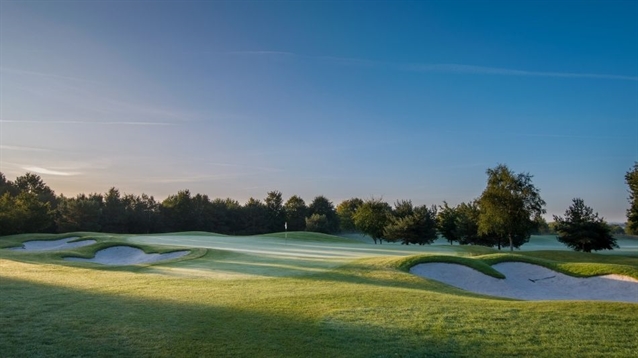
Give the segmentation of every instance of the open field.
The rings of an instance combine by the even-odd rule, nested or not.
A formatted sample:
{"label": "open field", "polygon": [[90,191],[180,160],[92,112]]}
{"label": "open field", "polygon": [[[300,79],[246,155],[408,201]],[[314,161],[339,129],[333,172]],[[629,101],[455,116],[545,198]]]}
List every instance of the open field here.
{"label": "open field", "polygon": [[[638,355],[638,304],[584,301],[521,301],[478,295],[407,273],[410,267],[423,262],[459,262],[490,275],[499,276],[490,265],[511,261],[529,262],[576,276],[620,274],[638,279],[638,260],[630,238],[620,243],[622,249],[612,255],[588,254],[567,251],[546,237],[539,237],[512,254],[482,247],[448,245],[443,242],[429,246],[373,245],[360,240],[304,233],[292,233],[249,237],[234,237],[193,233],[157,235],[109,235],[90,233],[74,233],[66,235],[22,235],[0,238],[0,247],[16,246],[25,241],[71,237],[97,240],[96,244],[63,251],[29,252],[0,249],[0,355],[4,357],[43,356],[47,357],[88,356],[247,356],[371,357],[474,356],[596,356],[629,357]],[[63,261],[68,256],[90,258],[100,249],[127,244],[153,254],[188,249],[188,256],[160,263],[129,266],[108,266],[92,263]]]}

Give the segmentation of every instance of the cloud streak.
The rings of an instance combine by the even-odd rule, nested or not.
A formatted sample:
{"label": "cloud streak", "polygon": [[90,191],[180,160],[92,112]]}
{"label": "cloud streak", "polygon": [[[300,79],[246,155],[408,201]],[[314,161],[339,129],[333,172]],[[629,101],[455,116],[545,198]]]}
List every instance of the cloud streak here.
{"label": "cloud streak", "polygon": [[465,74],[488,75],[519,76],[549,77],[568,78],[578,78],[601,79],[615,80],[638,81],[638,76],[630,76],[606,74],[582,73],[560,72],[532,71],[471,65],[455,64],[413,64],[411,65],[402,65],[405,70],[419,72],[431,72],[450,73]]}
{"label": "cloud streak", "polygon": [[461,74],[536,77],[574,78],[631,81],[638,81],[638,76],[617,75],[613,74],[582,73],[526,70],[474,65],[469,64],[439,63],[432,64],[424,63],[402,63],[378,61],[365,59],[352,58],[332,56],[321,56],[303,55],[290,52],[280,51],[238,51],[234,52],[226,52],[226,54],[234,54],[264,56],[282,56],[295,57],[301,59],[309,59],[322,61],[337,65],[369,67],[384,67],[396,70],[426,73],[438,73]]}
{"label": "cloud streak", "polygon": [[65,172],[47,169],[45,168],[33,166],[26,166],[21,168],[27,171],[39,174],[42,174],[60,176],[71,176],[78,175],[81,173],[73,172]]}
{"label": "cloud streak", "polygon": [[0,120],[0,123],[7,123],[30,124],[86,124],[109,125],[118,125],[141,126],[171,126],[175,125],[174,123],[160,122],[147,122],[125,121],[90,121],[68,120],[53,120],[49,121],[45,120]]}
{"label": "cloud streak", "polygon": [[47,149],[32,147],[18,146],[4,145],[0,145],[0,149],[3,150],[19,151],[38,152],[49,152],[52,150]]}

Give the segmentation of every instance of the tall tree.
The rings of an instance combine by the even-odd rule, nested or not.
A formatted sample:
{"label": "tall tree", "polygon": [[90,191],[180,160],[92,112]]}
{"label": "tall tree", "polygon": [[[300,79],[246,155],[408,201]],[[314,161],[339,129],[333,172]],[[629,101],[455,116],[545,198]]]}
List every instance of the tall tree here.
{"label": "tall tree", "polygon": [[302,198],[296,195],[292,195],[286,202],[284,206],[285,215],[289,231],[302,231],[306,230],[306,218],[308,215],[308,208]]}
{"label": "tall tree", "polygon": [[455,242],[459,242],[458,224],[459,218],[456,208],[449,206],[447,202],[444,201],[444,205],[440,207],[437,217],[438,230],[446,239],[451,245]]}
{"label": "tall tree", "polygon": [[609,226],[605,223],[603,218],[598,218],[598,213],[594,213],[592,208],[585,205],[583,200],[579,198],[574,198],[572,205],[565,211],[565,217],[553,216],[556,223],[556,229],[558,233],[558,241],[577,251],[590,252],[593,250],[613,250],[614,247],[618,247],[615,240],[611,234]]}
{"label": "tall tree", "polygon": [[141,196],[129,194],[122,199],[125,204],[127,234],[128,233],[136,233],[134,234],[157,232],[159,221],[159,205],[152,196],[143,193]]}
{"label": "tall tree", "polygon": [[404,245],[415,244],[430,244],[435,241],[437,237],[436,224],[436,219],[437,211],[436,207],[429,208],[424,205],[411,210],[412,214],[400,216],[393,216],[390,221],[386,226],[384,230],[384,237],[390,241],[401,241]]}
{"label": "tall tree", "polygon": [[0,196],[6,194],[4,193],[9,193],[13,196],[15,194],[17,190],[12,182],[7,180],[4,174],[0,172]]}
{"label": "tall tree", "polygon": [[323,215],[326,217],[329,233],[334,233],[338,232],[339,228],[339,220],[334,206],[332,202],[323,196],[316,196],[313,200],[308,207],[308,212],[309,216],[314,214]]}
{"label": "tall tree", "polygon": [[1,195],[0,196],[0,236],[9,235],[20,233],[20,227],[21,223],[19,218],[20,214],[16,207],[15,203],[15,199],[8,191]]}
{"label": "tall tree", "polygon": [[535,227],[535,218],[545,212],[544,208],[545,202],[541,199],[539,190],[531,183],[532,176],[527,173],[514,174],[506,165],[501,164],[496,167],[487,170],[488,179],[486,188],[483,192],[479,201],[481,211],[479,222],[479,234],[489,235],[494,239],[494,243],[500,249],[504,242],[509,242],[510,251],[513,251],[514,247],[519,247],[528,241],[531,233]]}
{"label": "tall tree", "polygon": [[392,209],[387,203],[380,200],[373,198],[365,201],[353,216],[355,225],[358,230],[373,238],[375,245],[378,239],[380,245],[384,237],[384,229],[390,220]]}
{"label": "tall tree", "polygon": [[363,204],[363,200],[358,198],[352,198],[343,201],[337,206],[336,211],[339,218],[340,232],[347,232],[357,230],[354,223],[353,216],[359,207]]}
{"label": "tall tree", "polygon": [[328,234],[332,233],[331,228],[327,219],[325,215],[321,214],[313,214],[305,219],[305,223],[306,231],[312,232],[316,232]]}
{"label": "tall tree", "polygon": [[410,216],[415,213],[414,212],[414,208],[411,200],[397,200],[394,205],[392,212],[393,217],[398,218],[404,218]]}
{"label": "tall tree", "polygon": [[479,229],[480,209],[476,200],[467,203],[463,202],[456,207],[457,219],[457,232],[460,244],[468,244],[488,246],[493,246],[484,236],[479,234]]}
{"label": "tall tree", "polygon": [[126,222],[126,205],[122,198],[118,189],[112,187],[103,197],[103,206],[101,218],[102,218],[102,231],[112,233],[124,233],[127,231]]}
{"label": "tall tree", "polygon": [[268,218],[268,210],[265,204],[259,200],[251,197],[242,208],[242,214],[244,221],[243,231],[242,234],[247,235],[263,234],[267,232]]}
{"label": "tall tree", "polygon": [[629,198],[630,206],[627,210],[627,218],[628,220],[626,228],[627,234],[638,235],[638,162],[636,162],[633,168],[626,173],[625,178],[626,183],[629,187],[629,191],[630,195]]}
{"label": "tall tree", "polygon": [[48,186],[44,182],[41,177],[35,174],[27,173],[24,175],[16,178],[14,185],[16,189],[20,192],[32,193],[36,195],[38,200],[44,203],[49,203],[51,209],[55,209],[57,206],[57,199],[53,190]]}
{"label": "tall tree", "polygon": [[59,232],[86,231],[91,231],[96,232],[101,230],[101,219],[103,204],[103,198],[101,194],[92,194],[88,196],[84,194],[79,194],[74,198],[69,198],[61,197],[60,204],[57,211],[56,223]]}
{"label": "tall tree", "polygon": [[267,210],[268,214],[267,232],[279,232],[284,231],[284,225],[286,220],[284,211],[282,193],[278,191],[272,191],[267,193],[267,197],[265,199],[265,203]]}
{"label": "tall tree", "polygon": [[190,191],[188,190],[181,190],[175,195],[170,195],[161,203],[160,210],[165,229],[168,231],[191,231],[195,226],[197,219],[195,215],[194,207]]}

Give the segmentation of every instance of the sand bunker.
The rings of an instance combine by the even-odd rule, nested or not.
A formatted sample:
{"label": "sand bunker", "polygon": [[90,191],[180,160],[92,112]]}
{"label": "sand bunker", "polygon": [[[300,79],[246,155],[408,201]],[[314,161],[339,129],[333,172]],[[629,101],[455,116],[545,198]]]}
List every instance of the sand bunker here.
{"label": "sand bunker", "polygon": [[95,258],[88,259],[72,257],[67,257],[63,259],[69,261],[89,262],[98,263],[106,265],[130,265],[154,262],[172,259],[187,255],[191,251],[178,251],[161,254],[146,254],[143,250],[128,246],[116,246],[97,251]]}
{"label": "sand bunker", "polygon": [[428,263],[416,265],[410,269],[411,273],[427,278],[436,280],[471,292],[494,296],[528,300],[593,300],[627,302],[638,302],[638,280],[629,277],[617,275],[609,275],[586,278],[576,278],[559,273],[540,266],[517,262],[495,264],[493,268],[504,274],[507,278],[503,279],[494,278],[466,266],[446,263]]}
{"label": "sand bunker", "polygon": [[10,250],[23,251],[44,251],[63,250],[86,246],[93,244],[97,241],[93,240],[84,240],[73,242],[68,242],[70,241],[78,239],[78,237],[71,237],[58,240],[49,240],[27,241],[23,243],[21,247],[10,248]]}

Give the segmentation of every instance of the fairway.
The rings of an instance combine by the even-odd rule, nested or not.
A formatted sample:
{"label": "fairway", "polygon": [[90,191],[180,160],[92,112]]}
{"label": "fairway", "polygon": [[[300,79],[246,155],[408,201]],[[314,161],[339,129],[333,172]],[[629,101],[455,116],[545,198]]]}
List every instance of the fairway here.
{"label": "fairway", "polygon": [[[129,356],[144,357],[207,356],[260,357],[331,357],[584,356],[630,357],[638,354],[638,304],[588,301],[524,301],[480,295],[408,273],[410,267],[423,262],[456,262],[493,275],[490,264],[512,261],[529,262],[580,277],[616,273],[638,279],[638,259],[634,256],[573,253],[547,237],[533,237],[529,247],[511,254],[484,247],[450,245],[439,239],[434,245],[419,246],[392,244],[374,245],[363,240],[302,232],[243,237],[195,233],[151,235],[114,235],[91,233],[60,235],[19,235],[0,238],[0,283],[2,290],[0,349],[3,357]],[[112,266],[95,263],[64,261],[69,257],[91,258],[101,250],[131,245],[150,255],[188,250],[190,254],[151,264]],[[7,250],[29,240],[57,240],[69,237],[97,241],[92,245],[56,251],[31,252]],[[540,251],[531,250],[538,238]]]}

